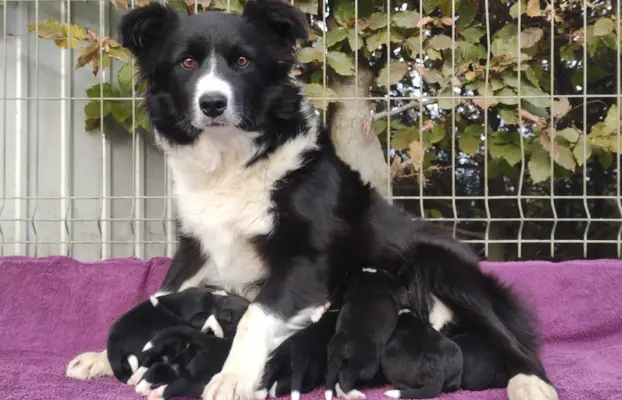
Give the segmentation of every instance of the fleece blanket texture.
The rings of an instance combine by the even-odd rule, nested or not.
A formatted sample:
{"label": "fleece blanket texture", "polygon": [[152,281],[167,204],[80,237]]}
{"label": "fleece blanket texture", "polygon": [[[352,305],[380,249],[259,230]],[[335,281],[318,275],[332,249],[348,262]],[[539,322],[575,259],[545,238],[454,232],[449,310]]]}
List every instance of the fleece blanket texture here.
{"label": "fleece blanket texture", "polygon": [[[77,353],[104,349],[108,329],[114,319],[156,290],[162,280],[170,261],[165,258],[146,260],[122,259],[85,263],[64,257],[52,257],[35,259],[23,257],[0,258],[0,395],[3,400],[96,400],[141,399],[132,388],[109,378],[85,382],[73,380],[64,376],[65,366]],[[534,307],[544,336],[543,362],[552,380],[558,389],[561,400],[622,400],[622,260],[601,260],[599,261],[484,263],[483,268],[492,271],[517,289]],[[483,392],[460,392],[442,395],[441,399],[462,400],[495,400],[508,399],[505,390],[491,390]],[[385,399],[382,388],[367,391],[368,400]],[[303,396],[303,400],[323,400],[323,389]]]}

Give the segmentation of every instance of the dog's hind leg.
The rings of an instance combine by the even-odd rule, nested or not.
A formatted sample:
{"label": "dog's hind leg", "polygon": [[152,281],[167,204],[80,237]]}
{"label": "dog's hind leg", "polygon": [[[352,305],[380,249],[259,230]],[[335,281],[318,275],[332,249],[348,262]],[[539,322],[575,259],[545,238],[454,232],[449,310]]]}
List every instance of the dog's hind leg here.
{"label": "dog's hind leg", "polygon": [[402,272],[409,283],[409,293],[411,301],[422,313],[427,312],[422,297],[432,294],[450,310],[457,323],[480,333],[500,355],[509,373],[508,395],[511,400],[557,400],[557,393],[548,378],[540,362],[538,337],[533,318],[514,292],[500,283],[494,276],[485,273],[480,269],[478,261],[466,247],[448,238],[427,235],[414,245],[413,263]]}

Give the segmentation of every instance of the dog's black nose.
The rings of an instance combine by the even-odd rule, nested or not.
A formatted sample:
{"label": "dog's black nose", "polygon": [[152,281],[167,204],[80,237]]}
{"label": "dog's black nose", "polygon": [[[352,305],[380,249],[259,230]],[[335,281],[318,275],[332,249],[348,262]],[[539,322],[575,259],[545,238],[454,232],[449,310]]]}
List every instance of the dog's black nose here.
{"label": "dog's black nose", "polygon": [[220,115],[224,112],[227,107],[227,98],[225,95],[218,93],[203,94],[199,99],[199,106],[202,111],[206,116],[211,117],[216,117]]}

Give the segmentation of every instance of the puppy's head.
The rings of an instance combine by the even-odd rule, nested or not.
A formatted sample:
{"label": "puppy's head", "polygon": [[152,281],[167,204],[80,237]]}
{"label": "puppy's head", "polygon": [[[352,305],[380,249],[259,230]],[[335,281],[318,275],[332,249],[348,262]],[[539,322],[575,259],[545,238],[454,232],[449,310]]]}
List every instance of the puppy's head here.
{"label": "puppy's head", "polygon": [[[157,3],[130,11],[122,20],[119,28],[122,44],[134,54],[142,76],[148,83],[148,96],[157,96],[160,100],[148,105],[150,116],[156,121],[159,115],[173,116],[183,132],[167,138],[179,144],[191,142],[204,131],[222,132],[221,127],[235,127],[245,131],[255,130],[263,117],[266,101],[279,92],[278,88],[291,82],[290,73],[296,60],[295,47],[296,40],[308,38],[307,24],[304,15],[284,0],[250,0],[242,15],[234,15],[217,12],[206,12],[190,16],[178,14],[168,7]],[[159,132],[167,137],[168,132]]]}

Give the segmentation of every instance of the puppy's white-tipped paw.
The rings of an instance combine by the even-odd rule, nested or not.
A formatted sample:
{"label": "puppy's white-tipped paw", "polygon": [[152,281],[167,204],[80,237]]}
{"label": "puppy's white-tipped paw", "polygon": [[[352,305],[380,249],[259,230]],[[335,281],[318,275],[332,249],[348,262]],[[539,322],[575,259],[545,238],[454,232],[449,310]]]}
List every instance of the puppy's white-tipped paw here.
{"label": "puppy's white-tipped paw", "polygon": [[300,392],[296,390],[295,390],[291,392],[291,400],[300,400],[300,396],[301,396]]}
{"label": "puppy's white-tipped paw", "polygon": [[142,351],[145,352],[153,348],[153,343],[150,341],[148,341],[143,348]]}
{"label": "puppy's white-tipped paw", "polygon": [[140,382],[147,371],[148,370],[146,367],[142,366],[143,367],[139,367],[129,379],[127,382],[128,385],[135,386]]}
{"label": "puppy's white-tipped paw", "polygon": [[148,400],[163,400],[163,395],[167,385],[163,385],[153,390],[149,393]]}
{"label": "puppy's white-tipped paw", "polygon": [[390,390],[384,392],[384,396],[395,399],[399,399],[400,397],[400,391],[398,390]]}
{"label": "puppy's white-tipped paw", "polygon": [[131,370],[133,373],[138,369],[139,365],[139,363],[137,357],[134,355],[130,355],[127,357],[127,361],[130,366]]}
{"label": "puppy's white-tipped paw", "polygon": [[366,398],[365,394],[355,389],[354,389],[347,393],[343,392],[343,391],[340,387],[339,383],[337,383],[335,388],[336,390],[337,397],[342,398],[349,400],[360,399],[366,399]]}
{"label": "puppy's white-tipped paw", "polygon": [[68,363],[66,370],[66,376],[80,380],[87,380],[100,377],[112,376],[113,372],[107,357],[107,351],[101,352],[89,352],[80,354]]}
{"label": "puppy's white-tipped paw", "polygon": [[277,382],[274,382],[269,391],[269,397],[274,398],[276,398],[276,394]]}
{"label": "puppy's white-tipped paw", "polygon": [[331,390],[325,390],[325,400],[332,400],[333,398],[333,391]]}
{"label": "puppy's white-tipped paw", "polygon": [[553,386],[547,383],[538,377],[534,375],[518,374],[510,379],[507,388],[509,400],[558,400],[558,396],[557,392]]}
{"label": "puppy's white-tipped paw", "polygon": [[255,392],[255,399],[258,400],[266,400],[268,396],[268,390],[266,389],[262,389]]}
{"label": "puppy's white-tipped paw", "polygon": [[255,380],[247,377],[241,376],[235,373],[221,372],[213,377],[204,390],[202,396],[202,400],[245,400],[252,399],[254,395]]}
{"label": "puppy's white-tipped paw", "polygon": [[135,390],[137,394],[144,396],[148,396],[150,394],[152,385],[151,383],[145,380],[141,380],[136,386]]}
{"label": "puppy's white-tipped paw", "polygon": [[151,295],[149,299],[153,307],[157,307],[159,303],[159,301],[155,295]]}

